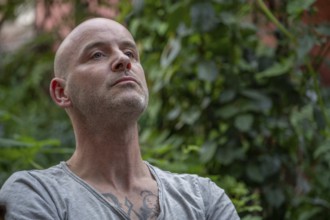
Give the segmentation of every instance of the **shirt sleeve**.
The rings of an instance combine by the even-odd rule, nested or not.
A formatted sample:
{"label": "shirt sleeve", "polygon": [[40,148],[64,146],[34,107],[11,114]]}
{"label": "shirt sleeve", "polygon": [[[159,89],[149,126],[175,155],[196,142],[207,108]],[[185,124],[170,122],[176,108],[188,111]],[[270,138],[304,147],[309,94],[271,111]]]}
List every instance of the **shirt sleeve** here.
{"label": "shirt sleeve", "polygon": [[223,220],[239,220],[240,218],[238,215],[236,210],[233,204],[229,198],[226,194],[223,189],[219,188],[216,184],[209,179],[207,178],[200,178],[199,183],[205,207],[205,216],[207,220],[212,220],[216,219]]}
{"label": "shirt sleeve", "polygon": [[24,220],[28,220],[35,219],[42,220],[59,219],[56,208],[52,199],[47,192],[40,182],[27,172],[25,171],[14,173],[8,180],[7,180],[3,186],[0,191],[0,203],[6,205],[6,212],[5,219],[10,220],[17,219]]}

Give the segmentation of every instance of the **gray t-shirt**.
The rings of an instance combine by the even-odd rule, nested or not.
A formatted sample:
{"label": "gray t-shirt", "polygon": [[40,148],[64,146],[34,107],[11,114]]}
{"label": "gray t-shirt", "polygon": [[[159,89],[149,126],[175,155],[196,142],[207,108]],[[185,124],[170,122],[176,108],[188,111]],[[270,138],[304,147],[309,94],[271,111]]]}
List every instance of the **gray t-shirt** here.
{"label": "gray t-shirt", "polygon": [[[0,203],[5,203],[7,210],[6,219],[32,220],[53,220],[57,219],[84,220],[88,220],[95,219],[99,220],[120,219],[129,219],[129,217],[120,209],[108,201],[108,200],[80,178],[70,171],[65,162],[61,162],[60,164],[45,170],[21,171],[14,174],[7,180],[0,191]],[[151,172],[154,176],[158,184],[160,212],[158,220],[197,220],[210,219],[235,220],[239,218],[234,206],[223,190],[214,183],[210,179],[188,174],[176,174],[161,170],[153,166],[146,162]]]}

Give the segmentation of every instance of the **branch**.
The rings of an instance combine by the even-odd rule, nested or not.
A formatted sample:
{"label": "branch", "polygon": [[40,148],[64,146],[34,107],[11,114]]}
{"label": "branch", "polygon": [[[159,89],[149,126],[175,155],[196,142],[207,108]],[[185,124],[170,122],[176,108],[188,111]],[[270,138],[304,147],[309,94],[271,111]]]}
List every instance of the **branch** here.
{"label": "branch", "polygon": [[257,0],[257,3],[260,8],[264,14],[265,14],[267,18],[275,24],[279,30],[291,40],[295,42],[296,41],[294,36],[287,30],[273,14],[268,8],[263,1],[264,0]]}

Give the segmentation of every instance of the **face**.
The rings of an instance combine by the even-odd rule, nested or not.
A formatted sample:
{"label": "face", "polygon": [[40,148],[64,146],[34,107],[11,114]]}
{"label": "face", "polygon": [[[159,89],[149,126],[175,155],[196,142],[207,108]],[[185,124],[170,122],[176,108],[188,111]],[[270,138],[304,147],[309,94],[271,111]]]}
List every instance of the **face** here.
{"label": "face", "polygon": [[140,62],[139,56],[135,42],[130,33],[121,25],[113,21],[105,19],[94,19],[84,23],[77,28],[65,43],[69,46],[63,49],[63,54],[67,54],[66,60],[69,64],[66,70],[66,86],[65,90],[72,103],[70,107],[83,116],[87,117],[98,115],[102,117],[106,114],[113,116],[116,114],[136,114],[140,115],[146,107],[148,102],[148,92],[144,72]]}

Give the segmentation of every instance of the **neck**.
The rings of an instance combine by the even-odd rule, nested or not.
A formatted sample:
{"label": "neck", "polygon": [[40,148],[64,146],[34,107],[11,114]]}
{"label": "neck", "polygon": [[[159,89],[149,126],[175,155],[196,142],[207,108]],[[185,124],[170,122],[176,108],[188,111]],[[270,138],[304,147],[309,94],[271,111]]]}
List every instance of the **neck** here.
{"label": "neck", "polygon": [[79,126],[75,128],[76,144],[76,150],[72,157],[68,160],[67,164],[71,170],[83,179],[91,184],[95,183],[99,184],[110,185],[115,188],[122,188],[119,190],[129,190],[138,179],[146,177],[150,174],[146,166],[142,160],[139,144],[138,135],[138,126],[136,122],[134,123],[130,123],[118,125],[113,125],[99,129],[95,133],[95,129],[91,129],[86,126]]}

